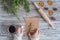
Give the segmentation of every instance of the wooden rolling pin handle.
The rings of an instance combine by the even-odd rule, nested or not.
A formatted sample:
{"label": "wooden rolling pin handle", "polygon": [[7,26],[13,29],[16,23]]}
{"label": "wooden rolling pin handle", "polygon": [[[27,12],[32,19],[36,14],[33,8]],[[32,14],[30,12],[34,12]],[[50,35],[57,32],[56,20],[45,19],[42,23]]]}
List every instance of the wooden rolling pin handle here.
{"label": "wooden rolling pin handle", "polygon": [[55,29],[54,25],[50,22],[47,23],[51,26],[49,27],[53,27],[51,28]]}
{"label": "wooden rolling pin handle", "polygon": [[36,8],[36,9],[40,9],[40,8],[34,1],[33,3]]}

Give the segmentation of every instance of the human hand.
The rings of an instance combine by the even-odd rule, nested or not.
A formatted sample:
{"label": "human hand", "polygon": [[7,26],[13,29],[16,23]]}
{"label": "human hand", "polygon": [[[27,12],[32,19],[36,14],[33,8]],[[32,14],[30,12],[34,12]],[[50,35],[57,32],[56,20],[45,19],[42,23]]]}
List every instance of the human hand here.
{"label": "human hand", "polygon": [[17,30],[18,35],[19,34],[22,34],[23,30],[21,25],[20,25]]}
{"label": "human hand", "polygon": [[32,36],[29,32],[29,37],[33,37],[34,38],[39,36],[40,35],[40,31],[38,29]]}

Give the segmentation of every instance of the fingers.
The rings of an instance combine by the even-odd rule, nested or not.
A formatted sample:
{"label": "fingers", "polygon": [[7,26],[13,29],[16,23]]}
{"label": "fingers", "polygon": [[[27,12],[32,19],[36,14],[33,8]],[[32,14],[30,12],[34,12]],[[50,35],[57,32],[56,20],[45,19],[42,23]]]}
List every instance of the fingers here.
{"label": "fingers", "polygon": [[18,28],[17,33],[19,33],[19,35],[22,31],[22,29],[20,28]]}
{"label": "fingers", "polygon": [[30,34],[29,32],[29,37],[34,37],[34,38],[39,36],[40,35],[40,31],[38,29],[34,35],[30,35]]}
{"label": "fingers", "polygon": [[38,29],[35,34],[32,36],[37,37],[39,34]]}
{"label": "fingers", "polygon": [[20,34],[22,33],[22,27],[20,25],[17,30],[17,33]]}
{"label": "fingers", "polygon": [[39,31],[38,29],[38,33],[41,33],[40,29]]}
{"label": "fingers", "polygon": [[29,32],[29,37],[31,37],[31,34]]}
{"label": "fingers", "polygon": [[36,35],[38,34],[38,30],[33,34]]}

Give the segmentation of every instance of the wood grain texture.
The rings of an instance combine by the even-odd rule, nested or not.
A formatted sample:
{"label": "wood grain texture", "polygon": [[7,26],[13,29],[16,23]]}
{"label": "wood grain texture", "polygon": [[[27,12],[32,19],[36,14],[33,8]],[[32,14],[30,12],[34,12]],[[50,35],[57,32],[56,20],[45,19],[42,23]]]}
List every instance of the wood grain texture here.
{"label": "wood grain texture", "polygon": [[[52,19],[52,23],[54,23],[54,24],[56,28],[57,29],[54,29],[50,28],[47,24],[41,17],[36,10],[32,3],[32,1],[37,3],[38,5],[39,3],[39,1],[42,1],[40,0],[28,0],[30,3],[30,7],[31,11],[29,13],[25,12],[25,11],[22,6],[18,12],[19,17],[20,15],[21,22],[20,23],[25,26],[25,22],[24,18],[29,17],[35,17],[39,18],[39,25],[40,23],[39,28],[41,31],[41,33],[40,40],[60,40],[60,0],[53,0],[54,4],[54,5],[50,7],[51,6],[48,6],[46,2],[48,1],[46,0],[42,0],[43,1],[45,2],[45,6],[48,7],[50,8],[48,9],[52,9],[53,7],[57,7],[58,9],[58,11],[54,12],[54,15],[56,19],[54,22]],[[17,17],[15,17],[11,14],[7,14],[4,10],[3,12],[2,5],[0,3],[0,40],[11,40],[12,38],[11,39],[11,35],[8,31],[9,26],[8,28],[8,26],[11,24],[18,25],[18,20],[15,18]],[[45,11],[44,9],[44,11],[48,16],[49,18],[48,11]],[[28,40],[28,37],[27,39],[24,35],[23,40]],[[40,6],[40,8],[41,8],[41,7]],[[43,8],[42,7],[42,9],[43,9]],[[4,25],[3,26],[3,24],[4,24]]]}

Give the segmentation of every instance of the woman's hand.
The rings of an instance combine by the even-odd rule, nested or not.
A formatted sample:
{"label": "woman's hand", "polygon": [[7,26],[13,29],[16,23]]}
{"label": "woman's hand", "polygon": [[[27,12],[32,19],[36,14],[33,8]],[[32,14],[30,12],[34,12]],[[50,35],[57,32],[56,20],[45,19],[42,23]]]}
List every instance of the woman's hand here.
{"label": "woman's hand", "polygon": [[19,34],[22,34],[22,29],[23,31],[22,26],[19,26],[17,30],[18,35]]}
{"label": "woman's hand", "polygon": [[14,40],[22,40],[23,34],[23,28],[21,27],[24,27],[20,25],[17,30],[16,32],[17,32],[14,36]]}
{"label": "woman's hand", "polygon": [[29,32],[29,37],[33,37],[34,38],[39,36],[40,35],[40,31],[38,29],[32,36]]}

